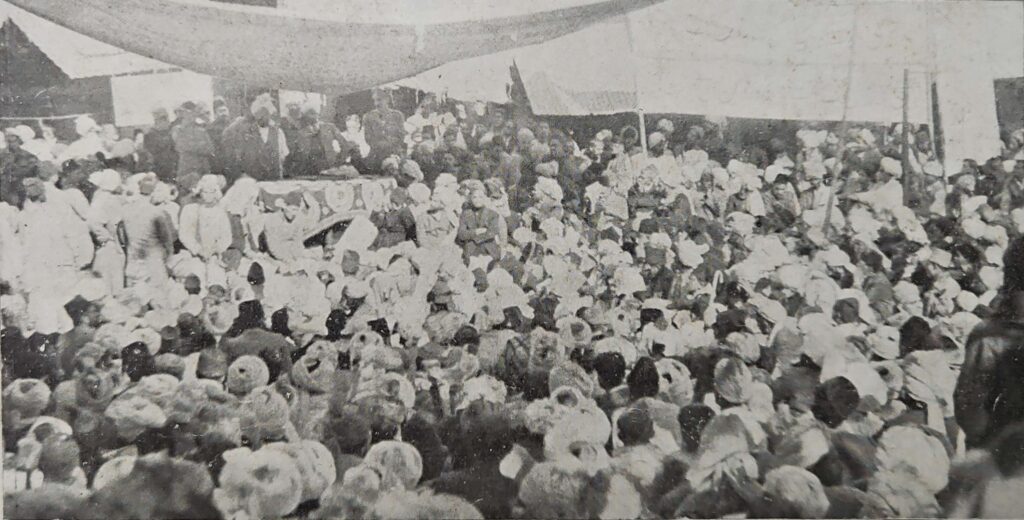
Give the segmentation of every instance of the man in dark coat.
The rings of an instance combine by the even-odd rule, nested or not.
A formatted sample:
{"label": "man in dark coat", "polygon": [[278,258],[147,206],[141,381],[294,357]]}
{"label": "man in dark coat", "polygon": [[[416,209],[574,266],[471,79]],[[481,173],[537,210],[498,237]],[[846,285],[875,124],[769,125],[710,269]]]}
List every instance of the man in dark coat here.
{"label": "man in dark coat", "polygon": [[231,123],[229,108],[223,98],[214,98],[213,107],[215,119],[207,125],[207,131],[214,148],[214,155],[212,163],[212,173],[220,175],[224,174],[225,168],[225,150],[223,144],[223,137],[224,131]]}
{"label": "man in dark coat", "polygon": [[475,256],[489,256],[496,261],[501,258],[501,250],[499,244],[501,229],[500,221],[501,217],[493,210],[487,207],[487,196],[485,190],[481,187],[473,190],[469,198],[470,202],[462,212],[456,239],[456,244],[463,248],[465,260]]}
{"label": "man in dark coat", "polygon": [[964,360],[954,393],[955,417],[966,436],[967,448],[985,447],[1007,427],[1024,421],[1024,327],[1024,238],[1017,237],[1004,253],[1004,281],[995,315],[976,327],[968,337]]}
{"label": "man in dark coat", "polygon": [[390,107],[390,98],[386,92],[378,89],[373,92],[374,103],[376,108],[364,115],[362,124],[366,140],[371,149],[367,162],[368,167],[377,171],[384,159],[393,154],[403,155],[405,147],[405,117],[401,112]]}
{"label": "man in dark coat", "polygon": [[232,181],[244,175],[248,176],[260,181],[281,179],[283,160],[288,156],[289,151],[284,134],[280,128],[272,121],[271,116],[277,112],[268,93],[258,96],[251,106],[249,115],[239,118],[224,130],[223,145],[226,152],[226,175]]}
{"label": "man in dark coat", "polygon": [[20,208],[25,196],[22,181],[26,178],[36,177],[38,173],[38,160],[36,156],[22,149],[22,140],[12,128],[8,128],[4,133],[7,145],[6,149],[0,151],[0,196],[4,202]]}
{"label": "man in dark coat", "polygon": [[178,156],[177,172],[178,178],[195,172],[201,176],[211,172],[211,159],[214,154],[214,146],[206,128],[198,120],[196,103],[189,101],[180,106],[178,123],[172,128],[171,133]]}
{"label": "man in dark coat", "polygon": [[153,128],[145,134],[143,143],[146,151],[152,158],[153,170],[162,181],[173,183],[176,179],[178,156],[171,130],[171,125],[167,111],[161,108],[153,111],[152,115],[154,123]]}
{"label": "man in dark coat", "polygon": [[293,157],[289,161],[292,169],[290,175],[294,177],[314,176],[323,171],[339,165],[342,159],[350,156],[355,145],[346,140],[339,129],[332,123],[320,121],[317,109],[313,107],[307,107],[303,112],[301,119],[302,126],[298,131]]}

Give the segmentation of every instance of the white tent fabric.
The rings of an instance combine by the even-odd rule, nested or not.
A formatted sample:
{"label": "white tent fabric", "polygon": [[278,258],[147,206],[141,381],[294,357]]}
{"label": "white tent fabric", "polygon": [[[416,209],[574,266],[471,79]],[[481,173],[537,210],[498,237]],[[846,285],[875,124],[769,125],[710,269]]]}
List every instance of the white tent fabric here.
{"label": "white tent fabric", "polygon": [[115,125],[122,127],[153,125],[152,111],[161,107],[171,113],[185,101],[202,102],[211,107],[214,96],[213,81],[210,76],[198,74],[188,71],[178,71],[156,74],[142,74],[118,76],[110,78],[111,94]]}
{"label": "white tent fabric", "polygon": [[[653,4],[662,0],[599,0],[549,11],[542,2],[530,1],[536,10],[524,14],[439,23],[408,20],[404,23],[350,22],[343,11],[335,16],[302,14],[293,11],[184,0],[8,0],[23,9],[94,38],[152,58],[172,63],[196,72],[236,79],[264,86],[306,91],[352,92],[411,76],[451,61],[541,42],[569,33],[609,17]],[[350,3],[350,12],[367,13],[367,7]]]}
{"label": "white tent fabric", "polygon": [[449,63],[414,76],[396,81],[392,84],[420,90],[425,92],[442,93],[459,100],[505,103],[509,101],[508,89],[511,84],[511,56],[507,59],[492,56],[491,59],[465,60]]}
{"label": "white tent fabric", "polygon": [[71,79],[130,74],[159,70],[179,70],[177,67],[131,53],[63,27],[27,12],[8,3],[0,2],[0,21],[9,20],[22,31],[31,42]]}
{"label": "white tent fabric", "polygon": [[[642,108],[649,112],[692,113],[742,117],[824,120],[842,120],[846,84],[850,89],[846,118],[853,121],[900,121],[902,113],[903,69],[910,71],[910,119],[916,122],[928,122],[926,85],[937,73],[952,73],[981,63],[988,78],[1024,76],[1024,4],[1016,2],[817,0],[778,2],[770,0],[671,0],[651,8],[621,16],[546,43],[450,64],[449,71],[464,71],[466,76],[449,75],[452,82],[506,82],[507,78],[469,77],[473,70],[500,70],[516,59],[537,114],[579,115],[621,112]],[[576,99],[576,103],[565,103],[566,96]],[[623,95],[635,91],[639,97]]]}
{"label": "white tent fabric", "polygon": [[[810,0],[795,2],[767,0],[670,0],[545,43],[446,65],[445,83],[475,86],[480,91],[509,80],[505,68],[516,60],[535,113],[546,115],[583,115],[616,113],[636,110],[771,119],[894,122],[902,120],[904,70],[909,71],[909,121],[916,123],[930,123],[928,86],[935,80],[947,139],[947,165],[956,169],[964,157],[987,157],[998,152],[998,131],[994,115],[994,78],[1024,77],[1024,2],[917,0]],[[475,72],[501,71],[495,78]]]}
{"label": "white tent fabric", "polygon": [[370,0],[277,0],[277,8],[296,12],[315,13],[318,18],[344,21],[352,23],[389,24],[442,24],[528,15],[543,11],[551,11],[593,4],[593,0]]}

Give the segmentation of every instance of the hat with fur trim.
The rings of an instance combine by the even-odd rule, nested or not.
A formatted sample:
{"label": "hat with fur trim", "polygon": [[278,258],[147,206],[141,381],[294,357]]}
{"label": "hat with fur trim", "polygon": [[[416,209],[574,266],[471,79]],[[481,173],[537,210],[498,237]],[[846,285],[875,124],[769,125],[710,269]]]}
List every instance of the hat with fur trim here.
{"label": "hat with fur trim", "polygon": [[783,466],[770,471],[765,478],[765,491],[774,497],[796,507],[801,518],[822,518],[829,509],[829,500],[820,481],[815,475],[804,469],[794,466]]}
{"label": "hat with fur trim", "polygon": [[743,404],[751,398],[750,391],[753,384],[752,374],[747,366],[738,359],[729,357],[721,360],[716,364],[714,371],[714,387],[717,395],[728,402],[736,404]]}
{"label": "hat with fur trim", "polygon": [[302,484],[301,501],[306,501],[319,498],[334,482],[337,476],[334,459],[329,450],[321,443],[311,440],[300,440],[300,441],[284,443],[280,442],[267,444],[263,449],[281,451],[289,455],[294,461],[299,472]]}
{"label": "hat with fur trim", "polygon": [[5,430],[12,429],[19,429],[24,425],[31,424],[48,406],[51,396],[50,388],[40,379],[17,379],[3,389],[3,414]]}
{"label": "hat with fur trim", "polygon": [[126,398],[122,397],[117,398],[107,407],[105,415],[114,421],[119,436],[126,440],[131,441],[148,429],[162,427],[166,421],[166,416],[160,407],[147,399],[135,396]]}
{"label": "hat with fur trim", "polygon": [[378,471],[381,475],[381,490],[402,489],[414,489],[423,473],[423,464],[421,454],[410,444],[398,441],[383,441],[372,446],[364,458],[364,464]]}
{"label": "hat with fur trim", "polygon": [[284,440],[294,434],[294,428],[290,421],[290,408],[287,400],[271,386],[263,386],[253,390],[241,400],[239,408],[240,424],[242,435],[247,438],[254,446],[258,446],[267,441],[275,441]]}
{"label": "hat with fur trim", "polygon": [[236,359],[228,368],[225,389],[236,396],[244,396],[254,389],[268,384],[270,377],[268,368],[265,362],[259,357],[251,355],[245,355]]}

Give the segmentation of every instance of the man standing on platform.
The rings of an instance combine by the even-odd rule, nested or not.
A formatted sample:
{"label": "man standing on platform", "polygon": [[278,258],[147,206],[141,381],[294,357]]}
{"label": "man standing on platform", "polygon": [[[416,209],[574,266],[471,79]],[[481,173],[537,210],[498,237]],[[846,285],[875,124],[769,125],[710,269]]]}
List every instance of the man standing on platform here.
{"label": "man standing on platform", "polygon": [[363,127],[366,139],[371,148],[370,155],[367,159],[368,166],[374,170],[379,170],[382,161],[390,155],[395,154],[401,155],[404,149],[405,125],[405,117],[400,111],[390,108],[390,96],[383,89],[375,89],[373,93],[373,100],[376,108],[363,116]]}
{"label": "man standing on platform", "polygon": [[167,110],[162,108],[158,108],[152,112],[154,124],[152,129],[145,134],[143,143],[146,151],[152,158],[153,170],[162,181],[173,183],[177,170],[178,156],[171,130],[171,124]]}
{"label": "man standing on platform", "polygon": [[193,102],[189,101],[181,105],[179,112],[179,123],[173,127],[171,131],[176,151],[178,152],[178,166],[177,170],[179,178],[188,174],[195,173],[201,176],[211,173],[210,160],[214,153],[214,147],[207,131],[198,121],[197,107]]}
{"label": "man standing on platform", "polygon": [[260,181],[281,179],[284,158],[288,156],[289,150],[284,134],[270,117],[277,112],[270,95],[266,93],[256,97],[251,106],[249,115],[237,119],[224,130],[223,146],[226,152],[226,173],[228,178],[233,181],[244,175],[248,176]]}
{"label": "man standing on platform", "polygon": [[217,97],[213,102],[214,119],[206,128],[214,148],[214,156],[212,164],[212,173],[220,175],[224,174],[225,166],[225,150],[223,144],[223,138],[224,130],[231,124],[230,113],[227,104],[223,98]]}
{"label": "man standing on platform", "polygon": [[318,106],[308,105],[302,109],[301,126],[296,143],[297,148],[293,153],[293,160],[290,161],[294,169],[292,176],[314,176],[323,171],[339,165],[341,158],[347,158],[355,145],[347,141],[340,130],[332,123],[319,121]]}

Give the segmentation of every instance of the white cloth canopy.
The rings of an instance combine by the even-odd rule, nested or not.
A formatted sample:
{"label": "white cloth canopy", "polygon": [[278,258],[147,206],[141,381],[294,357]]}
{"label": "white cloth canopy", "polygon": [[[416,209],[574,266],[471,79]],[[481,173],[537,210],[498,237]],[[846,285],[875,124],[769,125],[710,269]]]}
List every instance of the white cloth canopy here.
{"label": "white cloth canopy", "polygon": [[541,44],[449,64],[435,71],[453,83],[507,83],[507,74],[495,79],[473,71],[504,71],[516,60],[536,114],[577,115],[617,113],[642,108],[648,112],[707,114],[722,116],[807,120],[842,120],[847,77],[851,78],[846,120],[891,123],[902,119],[903,70],[910,71],[910,119],[914,122],[929,122],[926,87],[931,76],[968,73],[989,79],[1024,76],[1024,5],[1017,2],[818,0],[782,3],[769,0],[671,0]]}
{"label": "white cloth canopy", "polygon": [[904,70],[909,71],[909,121],[930,123],[930,83],[936,83],[946,139],[947,167],[957,168],[960,159],[992,156],[999,151],[993,79],[1024,76],[1024,4],[1019,2],[928,0],[808,0],[794,3],[769,0],[603,0],[570,0],[503,2],[495,0],[283,0],[281,10],[178,0],[8,0],[32,12],[103,41],[192,70],[274,87],[344,93],[392,82],[430,91],[445,91],[457,98],[506,102],[510,65],[517,63],[535,113],[545,115],[590,115],[642,110],[652,113],[678,113],[770,119],[896,122],[902,119]]}
{"label": "white cloth canopy", "polygon": [[[349,3],[349,8],[323,14],[188,0],[9,0],[25,10],[96,39],[151,58],[171,63],[196,72],[240,80],[251,84],[295,90],[349,93],[404,78],[455,60],[542,42],[580,29],[605,18],[654,4],[662,0],[600,0],[552,10],[539,1],[524,2],[535,9],[521,14],[434,23],[406,15],[404,23],[375,22],[395,17],[381,10],[375,18],[372,12],[388,2]],[[350,21],[353,16],[372,21]]]}
{"label": "white cloth canopy", "polygon": [[930,83],[936,82],[946,138],[947,165],[957,169],[962,158],[991,156],[999,152],[993,79],[1024,76],[1024,2],[920,0],[808,0],[794,3],[768,0],[672,0],[618,17],[548,42],[491,55],[454,62],[420,76],[436,76],[465,91],[495,92],[508,81],[507,67],[516,61],[534,112],[543,115],[581,115],[618,113],[642,109],[650,113],[676,113],[753,118],[823,121],[897,122],[902,120],[904,69],[909,72],[908,119],[913,123],[930,123]]}

